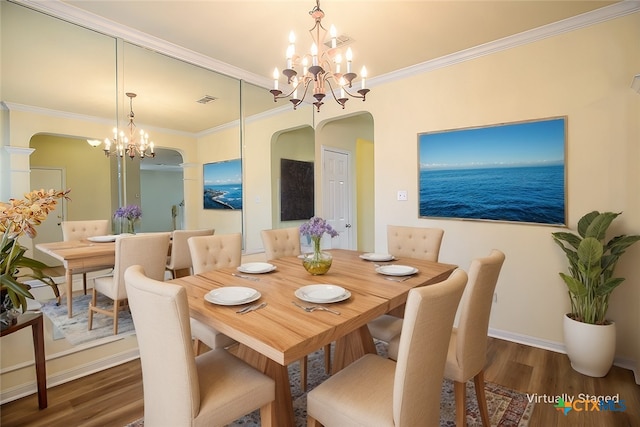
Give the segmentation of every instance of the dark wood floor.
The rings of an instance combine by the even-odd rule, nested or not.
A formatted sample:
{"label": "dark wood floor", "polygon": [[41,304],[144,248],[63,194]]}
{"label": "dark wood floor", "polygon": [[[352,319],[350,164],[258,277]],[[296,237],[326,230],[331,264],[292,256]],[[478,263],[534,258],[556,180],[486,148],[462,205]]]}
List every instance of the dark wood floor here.
{"label": "dark wood floor", "polygon": [[[593,378],[581,375],[572,370],[565,355],[497,339],[490,339],[488,350],[488,363],[486,371],[486,380],[523,392],[552,396],[566,394],[577,397],[581,392],[599,396],[619,395],[627,409],[623,412],[585,412],[570,411],[566,416],[556,410],[551,403],[540,403],[535,406],[530,427],[574,426],[592,427],[613,426],[640,426],[640,386],[636,385],[631,371],[614,367],[605,378]],[[22,426],[73,427],[86,426],[109,426],[120,427],[143,416],[143,396],[140,363],[136,360],[108,370],[49,389],[49,407],[38,411],[37,398],[33,395],[2,405],[0,423],[1,427]]]}

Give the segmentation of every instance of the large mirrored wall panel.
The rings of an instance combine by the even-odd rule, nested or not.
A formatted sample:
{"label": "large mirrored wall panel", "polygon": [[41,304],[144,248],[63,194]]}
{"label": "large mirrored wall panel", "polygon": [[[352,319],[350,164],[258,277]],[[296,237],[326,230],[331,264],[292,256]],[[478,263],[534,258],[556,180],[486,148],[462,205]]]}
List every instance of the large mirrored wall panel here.
{"label": "large mirrored wall panel", "polygon": [[116,42],[113,38],[9,2],[2,1],[0,5],[2,9],[1,45],[2,51],[2,101],[99,118],[115,119],[116,81]]}
{"label": "large mirrored wall panel", "polygon": [[[123,93],[132,92],[138,94],[134,101],[135,112],[141,123],[150,126],[195,134],[206,132],[221,125],[236,124],[240,117],[240,93],[239,80],[129,43],[123,43]],[[128,113],[128,99],[123,99],[127,104],[125,108]]]}

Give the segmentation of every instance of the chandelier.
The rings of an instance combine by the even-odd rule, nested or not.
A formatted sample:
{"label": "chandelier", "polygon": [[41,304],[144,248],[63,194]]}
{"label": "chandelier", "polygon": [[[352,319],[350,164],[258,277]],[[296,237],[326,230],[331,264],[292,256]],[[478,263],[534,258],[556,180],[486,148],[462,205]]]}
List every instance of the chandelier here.
{"label": "chandelier", "polygon": [[[137,156],[141,158],[150,157],[155,157],[154,147],[154,143],[149,141],[149,135],[143,130],[136,131],[136,126],[134,122],[134,114],[132,106],[133,99],[138,95],[129,92],[125,94],[130,100],[130,112],[128,117],[129,121],[128,126],[128,136],[124,130],[113,129],[113,138],[105,138],[103,150],[106,156],[116,155],[120,157],[128,156],[132,159]],[[94,147],[101,143],[95,140],[87,140]]]}
{"label": "chandelier", "polygon": [[[289,38],[289,45],[286,52],[286,67],[282,72],[292,89],[289,93],[285,94],[278,88],[279,73],[276,67],[273,72],[274,88],[270,91],[274,97],[274,102],[280,99],[289,97],[294,109],[303,102],[311,85],[313,93],[314,103],[318,113],[328,90],[336,101],[344,109],[349,97],[366,100],[366,95],[370,90],[365,88],[366,68],[362,66],[361,75],[361,87],[356,93],[351,91],[353,81],[357,78],[357,74],[352,71],[352,61],[353,55],[350,47],[343,56],[342,49],[337,47],[337,33],[334,26],[330,26],[331,48],[324,44],[327,31],[321,23],[325,13],[320,9],[320,1],[316,0],[316,5],[309,13],[315,21],[315,25],[309,31],[313,41],[310,53],[301,56],[295,53],[295,35],[291,32]],[[341,68],[344,59],[346,63],[346,72],[342,73]],[[302,69],[300,75],[294,68]],[[303,94],[298,98],[299,90]],[[335,94],[339,90],[339,97]]]}

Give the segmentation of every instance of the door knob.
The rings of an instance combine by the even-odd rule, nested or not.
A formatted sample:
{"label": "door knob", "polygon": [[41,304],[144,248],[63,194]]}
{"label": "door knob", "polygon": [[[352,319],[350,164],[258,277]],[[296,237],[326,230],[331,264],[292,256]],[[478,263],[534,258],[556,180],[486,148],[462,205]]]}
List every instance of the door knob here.
{"label": "door knob", "polygon": [[347,224],[346,223],[345,228],[351,228],[351,224]]}

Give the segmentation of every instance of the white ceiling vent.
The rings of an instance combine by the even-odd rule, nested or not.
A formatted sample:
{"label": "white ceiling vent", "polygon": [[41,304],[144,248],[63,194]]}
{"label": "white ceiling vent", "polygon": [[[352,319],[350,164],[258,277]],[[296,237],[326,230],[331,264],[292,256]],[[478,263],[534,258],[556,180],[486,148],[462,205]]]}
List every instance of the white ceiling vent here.
{"label": "white ceiling vent", "polygon": [[[336,37],[336,47],[339,47],[353,43],[354,41],[350,36],[346,35],[343,34]],[[331,48],[331,38],[330,38],[323,44],[329,48]]]}
{"label": "white ceiling vent", "polygon": [[197,100],[197,102],[203,104],[207,104],[216,100],[217,98],[213,96],[207,95],[206,95],[201,98],[202,99]]}

